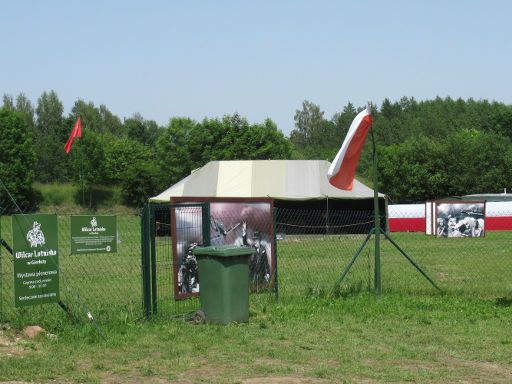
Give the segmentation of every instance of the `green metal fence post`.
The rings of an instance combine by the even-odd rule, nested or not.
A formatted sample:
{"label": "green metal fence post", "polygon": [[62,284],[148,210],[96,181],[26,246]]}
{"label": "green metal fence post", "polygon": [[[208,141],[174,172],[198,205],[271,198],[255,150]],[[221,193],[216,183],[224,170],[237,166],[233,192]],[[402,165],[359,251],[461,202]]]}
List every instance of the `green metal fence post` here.
{"label": "green metal fence post", "polygon": [[[3,264],[2,251],[2,247],[0,243],[0,322],[4,321],[3,320],[3,288],[2,290],[3,284]],[[1,231],[2,227],[2,215],[0,215],[0,239],[2,239],[2,235]]]}
{"label": "green metal fence post", "polygon": [[207,246],[211,245],[210,230],[210,206],[209,202],[206,202],[202,204],[202,228],[203,246]]}
{"label": "green metal fence post", "polygon": [[277,300],[279,299],[278,272],[278,255],[277,234],[277,212],[275,207],[273,211],[274,233],[274,259],[275,263],[274,268],[274,287],[275,299]]}
{"label": "green metal fence post", "polygon": [[148,204],[147,202],[143,207],[141,213],[141,257],[142,279],[143,300],[144,310],[144,315],[147,320],[151,314],[151,302],[150,279],[149,245],[148,236],[148,217],[149,213]]}
{"label": "green metal fence post", "polygon": [[152,310],[153,315],[157,314],[157,303],[158,299],[157,294],[157,276],[156,253],[156,248],[155,239],[156,235],[155,216],[155,206],[150,203],[149,206],[148,229],[150,249],[151,278],[151,288]]}

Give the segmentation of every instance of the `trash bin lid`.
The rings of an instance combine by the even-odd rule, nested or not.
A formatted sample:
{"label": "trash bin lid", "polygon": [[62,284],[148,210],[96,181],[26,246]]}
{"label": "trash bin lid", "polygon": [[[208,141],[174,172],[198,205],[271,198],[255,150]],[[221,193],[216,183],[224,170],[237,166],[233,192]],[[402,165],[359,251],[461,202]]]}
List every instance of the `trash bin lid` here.
{"label": "trash bin lid", "polygon": [[219,246],[196,247],[193,250],[194,255],[199,256],[206,256],[229,257],[240,256],[253,254],[256,250],[252,247],[245,246],[225,245],[221,245]]}

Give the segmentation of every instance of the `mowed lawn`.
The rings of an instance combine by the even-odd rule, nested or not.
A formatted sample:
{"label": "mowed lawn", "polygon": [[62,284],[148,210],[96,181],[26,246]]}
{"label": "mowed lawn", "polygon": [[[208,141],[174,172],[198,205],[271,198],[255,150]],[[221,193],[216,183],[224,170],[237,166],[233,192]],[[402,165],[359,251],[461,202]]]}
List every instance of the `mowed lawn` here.
{"label": "mowed lawn", "polygon": [[[197,300],[175,302],[172,297],[173,277],[170,238],[156,238],[158,317],[150,321],[142,321],[140,264],[140,217],[119,216],[120,241],[116,255],[69,255],[68,217],[59,215],[59,242],[61,246],[61,294],[77,315],[79,322],[73,325],[55,304],[17,310],[12,308],[12,264],[2,250],[2,307],[12,328],[0,331],[0,381],[73,382],[120,382],[239,383],[422,382],[512,383],[512,258],[510,248],[512,232],[490,232],[481,239],[438,239],[420,234],[393,234],[394,238],[444,291],[438,293],[386,239],[382,241],[382,269],[383,295],[376,298],[371,292],[373,285],[373,239],[363,251],[339,290],[333,286],[344,267],[363,241],[365,235],[287,237],[277,243],[279,300],[268,294],[252,294],[250,323],[225,326],[187,324],[177,316],[199,307]],[[41,323],[53,336],[29,340],[20,333],[23,325]],[[91,309],[108,340],[103,341],[95,327],[84,319],[87,309]],[[2,238],[9,239],[9,227],[5,216],[2,220]]]}
{"label": "mowed lawn", "polygon": [[467,383],[512,383],[512,341],[510,300],[499,300],[388,294],[378,298],[369,293],[341,298],[314,298],[289,301],[285,304],[266,302],[255,297],[251,299],[250,323],[224,326],[210,325],[192,325],[179,320],[159,319],[148,322],[117,322],[103,327],[109,340],[103,342],[90,324],[60,327],[56,337],[40,337],[34,341],[23,339],[16,341],[13,331],[4,331],[0,345],[0,380],[48,382],[67,382],[240,383],[344,383],[411,382],[440,383],[454,382]]}
{"label": "mowed lawn", "polygon": [[[512,232],[502,231],[500,232],[488,232],[484,238],[438,238],[420,233],[394,233],[390,236],[442,290],[446,294],[472,297],[476,296],[489,298],[512,293]],[[330,236],[289,236],[285,241],[278,241],[279,288],[282,295],[294,295],[310,292],[330,293],[346,265],[362,244],[366,235],[332,235]],[[381,256],[382,288],[384,292],[429,294],[435,289],[403,255],[387,240],[381,235]],[[343,292],[365,291],[373,289],[374,269],[374,241],[372,237],[357,259],[341,287]]]}

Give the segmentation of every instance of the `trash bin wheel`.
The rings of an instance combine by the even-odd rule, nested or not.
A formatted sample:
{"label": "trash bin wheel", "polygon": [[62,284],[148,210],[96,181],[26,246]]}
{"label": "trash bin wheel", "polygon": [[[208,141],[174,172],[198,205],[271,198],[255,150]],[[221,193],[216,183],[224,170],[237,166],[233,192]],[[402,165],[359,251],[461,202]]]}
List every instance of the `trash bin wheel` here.
{"label": "trash bin wheel", "polygon": [[203,311],[201,310],[197,310],[192,317],[192,321],[193,323],[198,325],[201,324],[206,323],[206,317]]}

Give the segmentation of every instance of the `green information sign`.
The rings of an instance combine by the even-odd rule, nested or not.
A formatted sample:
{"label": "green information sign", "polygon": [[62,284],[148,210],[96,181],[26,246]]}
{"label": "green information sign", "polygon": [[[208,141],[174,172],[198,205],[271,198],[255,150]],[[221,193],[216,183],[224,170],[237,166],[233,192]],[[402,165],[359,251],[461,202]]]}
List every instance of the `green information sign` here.
{"label": "green information sign", "polygon": [[59,301],[58,231],[57,216],[53,214],[36,214],[32,215],[12,215],[14,271],[14,290],[16,307],[55,302]]}
{"label": "green information sign", "polygon": [[104,215],[79,215],[71,217],[71,254],[113,253],[117,252],[117,220],[116,216]]}

